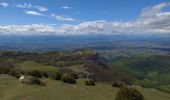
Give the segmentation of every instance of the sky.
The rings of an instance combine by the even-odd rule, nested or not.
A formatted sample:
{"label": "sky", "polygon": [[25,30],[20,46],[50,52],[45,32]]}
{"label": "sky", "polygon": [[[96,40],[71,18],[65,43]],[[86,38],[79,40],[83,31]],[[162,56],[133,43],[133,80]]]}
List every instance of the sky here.
{"label": "sky", "polygon": [[0,34],[3,35],[63,35],[101,35],[130,34],[147,34],[170,35],[170,0],[0,0]]}

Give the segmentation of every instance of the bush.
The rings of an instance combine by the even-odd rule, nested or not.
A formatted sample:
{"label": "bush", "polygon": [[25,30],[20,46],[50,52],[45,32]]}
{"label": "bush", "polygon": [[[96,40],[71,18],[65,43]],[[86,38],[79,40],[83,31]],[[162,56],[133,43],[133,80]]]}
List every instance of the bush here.
{"label": "bush", "polygon": [[117,88],[123,87],[123,83],[119,82],[114,82],[112,85],[112,87],[119,87]]}
{"label": "bush", "polygon": [[95,81],[91,80],[86,80],[85,83],[85,85],[95,86]]}
{"label": "bush", "polygon": [[43,72],[42,75],[43,73],[43,77],[48,78],[49,78],[49,76],[47,72]]}
{"label": "bush", "polygon": [[52,79],[56,80],[60,80],[62,76],[61,73],[57,72],[53,73],[49,73],[48,76]]}
{"label": "bush", "polygon": [[0,68],[0,74],[5,74],[9,73],[10,69],[9,68],[1,67]]}
{"label": "bush", "polygon": [[42,77],[42,73],[36,70],[35,70],[31,72],[30,71],[31,76],[35,77],[40,78]]}
{"label": "bush", "polygon": [[137,90],[132,88],[123,87],[121,88],[120,89],[116,95],[116,96],[115,100],[145,100],[143,95],[138,91]]}
{"label": "bush", "polygon": [[74,73],[73,73],[69,76],[75,79],[78,79],[78,75]]}
{"label": "bush", "polygon": [[74,84],[76,84],[76,80],[74,78],[70,77],[68,76],[70,75],[63,75],[61,80],[65,83]]}
{"label": "bush", "polygon": [[10,70],[8,74],[17,78],[21,77],[20,76],[20,75],[19,71],[13,69],[11,70]]}
{"label": "bush", "polygon": [[43,82],[36,77],[32,77],[34,78],[30,78],[30,84],[39,85],[43,85]]}

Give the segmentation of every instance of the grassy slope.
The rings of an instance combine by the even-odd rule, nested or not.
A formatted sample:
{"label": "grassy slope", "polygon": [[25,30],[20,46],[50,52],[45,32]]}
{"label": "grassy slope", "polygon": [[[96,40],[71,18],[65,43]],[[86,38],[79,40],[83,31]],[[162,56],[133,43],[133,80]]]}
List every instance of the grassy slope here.
{"label": "grassy slope", "polygon": [[31,61],[28,61],[24,62],[19,64],[18,63],[19,67],[15,67],[15,69],[21,70],[25,72],[29,72],[35,70],[37,70],[43,72],[57,72],[58,70],[58,68],[51,66],[44,66],[38,63],[33,62]]}
{"label": "grassy slope", "polygon": [[[20,81],[16,79],[11,77],[5,77],[5,78],[1,76],[0,79],[0,96],[0,100],[114,100],[115,93],[116,93],[118,89],[116,88],[112,88],[111,85],[106,84],[102,84],[98,83],[97,86],[93,87],[83,85],[83,81],[79,80],[78,83],[77,88],[72,87],[75,85],[73,85],[65,84],[59,81],[57,81],[49,79],[44,79],[43,81],[47,83],[47,86],[41,86],[22,84],[18,82]],[[155,90],[151,90],[140,88],[138,86],[138,90],[142,92],[147,100],[170,100],[170,95],[165,93],[159,92]],[[5,86],[1,86],[3,84],[7,85]]]}

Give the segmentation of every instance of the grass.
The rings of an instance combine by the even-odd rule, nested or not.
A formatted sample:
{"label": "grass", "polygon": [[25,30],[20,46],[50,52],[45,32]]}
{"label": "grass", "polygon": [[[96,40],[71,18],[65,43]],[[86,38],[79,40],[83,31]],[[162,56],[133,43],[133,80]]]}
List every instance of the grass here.
{"label": "grass", "polygon": [[75,65],[64,67],[62,68],[73,70],[71,71],[76,72],[80,73],[84,71],[84,64],[80,64],[82,65]]}
{"label": "grass", "polygon": [[19,67],[14,68],[20,70],[27,72],[34,71],[32,70],[37,70],[43,72],[57,72],[58,70],[58,68],[51,66],[44,66],[38,63],[36,63],[31,61],[27,61],[22,63],[21,64],[20,62]]}
{"label": "grass", "polygon": [[167,92],[170,93],[170,85],[160,85],[159,89]]}
{"label": "grass", "polygon": [[[116,92],[118,91],[118,88],[114,88],[110,85],[109,84],[105,84],[97,83],[96,86],[85,86],[83,80],[78,80],[77,84],[78,83],[76,88],[75,89],[74,85],[66,84],[60,81],[57,81],[49,79],[42,79],[43,82],[47,83],[47,86],[39,86],[35,85],[21,84],[18,79],[8,76],[2,76],[1,74],[0,81],[0,100],[114,100]],[[145,96],[146,100],[170,100],[170,95],[165,93],[154,90],[141,88],[142,87],[135,87]],[[6,86],[1,86],[4,85]]]}

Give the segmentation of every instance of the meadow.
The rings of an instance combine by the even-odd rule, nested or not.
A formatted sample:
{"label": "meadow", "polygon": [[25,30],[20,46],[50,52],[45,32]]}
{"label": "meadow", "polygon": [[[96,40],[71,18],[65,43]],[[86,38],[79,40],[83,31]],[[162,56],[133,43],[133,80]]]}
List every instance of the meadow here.
{"label": "meadow", "polygon": [[[116,94],[118,90],[118,88],[115,88],[110,85],[112,84],[100,83],[96,83],[96,86],[86,86],[84,85],[84,81],[81,79],[77,80],[76,88],[75,85],[67,84],[66,84],[62,82],[45,78],[44,79],[40,79],[48,85],[44,86],[34,85],[23,84],[17,79],[13,77],[5,75],[1,75],[0,80],[0,100],[114,100]],[[143,94],[146,100],[170,100],[170,95],[153,89],[147,89],[139,87],[134,87],[138,90]]]}

